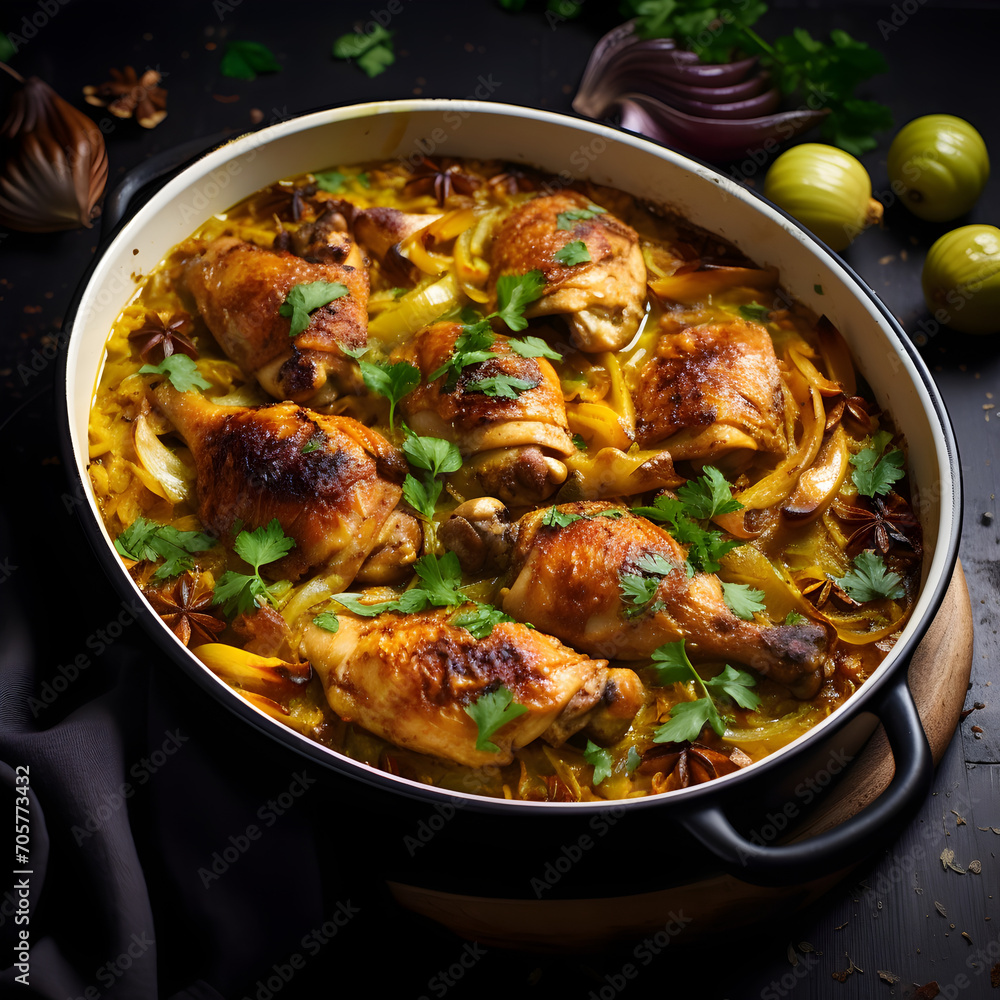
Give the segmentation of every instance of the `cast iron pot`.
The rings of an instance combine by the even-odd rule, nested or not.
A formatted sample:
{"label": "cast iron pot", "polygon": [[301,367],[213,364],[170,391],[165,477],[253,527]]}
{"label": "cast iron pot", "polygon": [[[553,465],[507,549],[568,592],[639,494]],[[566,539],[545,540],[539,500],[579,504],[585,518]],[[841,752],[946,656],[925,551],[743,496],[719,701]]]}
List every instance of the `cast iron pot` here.
{"label": "cast iron pot", "polygon": [[[247,723],[342,777],[355,822],[384,847],[389,827],[392,850],[378,852],[384,874],[468,895],[548,899],[618,895],[639,889],[627,866],[609,863],[618,847],[655,844],[684,863],[665,865],[654,886],[644,865],[643,890],[722,872],[756,885],[796,884],[842,869],[899,832],[929,791],[934,763],[907,683],[906,665],[940,604],[956,562],[961,504],[957,446],[943,405],[924,363],[876,295],[844,262],[772,205],[712,169],[641,138],[590,122],[530,109],[470,101],[412,100],[333,108],[284,121],[220,145],[182,169],[121,226],[96,259],[70,316],[71,339],[65,357],[65,447],[68,466],[89,502],[82,519],[99,561],[119,591],[133,604],[144,604],[103,527],[87,477],[88,411],[103,362],[105,342],[117,315],[136,290],[135,274],[146,274],[202,221],[277,179],[344,163],[396,157],[415,164],[422,155],[494,158],[535,165],[568,181],[586,177],[672,209],[736,246],[759,265],[779,268],[783,288],[841,330],[881,407],[889,411],[906,438],[914,507],[922,522],[926,552],[920,597],[899,642],[859,692],[824,721],[782,750],[740,772],[668,794],[611,803],[562,803],[505,801],[440,790],[354,762],[280,725],[239,697],[185,648],[150,608],[142,619],[166,654],[188,675]],[[827,784],[860,749],[880,721],[887,733],[896,768],[891,784],[875,802],[837,827],[805,840],[782,844],[779,814],[798,816],[811,796],[802,791]],[[487,844],[506,859],[502,866],[456,862],[456,848]]]}

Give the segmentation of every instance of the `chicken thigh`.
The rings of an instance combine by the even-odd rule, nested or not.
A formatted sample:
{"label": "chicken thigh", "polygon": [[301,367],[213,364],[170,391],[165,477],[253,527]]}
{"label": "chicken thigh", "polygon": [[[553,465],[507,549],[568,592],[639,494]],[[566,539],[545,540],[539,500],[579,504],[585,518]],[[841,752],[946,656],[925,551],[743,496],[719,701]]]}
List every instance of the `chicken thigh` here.
{"label": "chicken thigh", "polygon": [[[616,703],[616,713],[628,722],[642,704],[642,685],[631,671],[608,671],[607,662],[579,654],[552,637],[517,623],[503,622],[494,626],[488,637],[477,639],[467,630],[449,623],[450,611],[440,610],[404,615],[386,612],[370,619],[342,612],[335,634],[307,622],[299,648],[321,678],[329,705],[343,718],[352,720],[395,745],[472,766],[503,765],[513,760],[513,751],[540,737],[557,746],[579,729],[608,701]],[[477,749],[477,724],[465,709],[503,685],[511,692],[514,702],[528,709],[489,736],[499,752]],[[616,675],[627,674],[636,681],[631,685]]]}
{"label": "chicken thigh", "polygon": [[[635,230],[573,191],[534,198],[513,210],[500,226],[492,242],[491,285],[503,274],[520,274],[539,269],[547,281],[544,295],[525,310],[526,317],[565,314],[574,344],[585,352],[616,350],[627,344],[636,332],[644,315],[646,292],[646,268]],[[569,245],[580,243],[585,247],[586,258],[575,264],[563,263],[556,256]]]}
{"label": "chicken thigh", "polygon": [[[348,245],[342,259],[310,260],[284,250],[275,252],[233,237],[219,237],[186,265],[186,281],[203,319],[225,353],[276,399],[322,405],[348,390],[361,388],[356,364],[340,350],[342,346],[354,350],[367,344],[367,306],[370,282],[357,246]],[[279,312],[292,288],[319,281],[346,286],[347,293],[312,312],[306,329],[291,339],[290,320]]]}
{"label": "chicken thigh", "polygon": [[786,450],[783,385],[771,337],[762,325],[735,318],[731,323],[708,324],[661,335],[654,358],[642,368],[637,389],[633,395],[636,411],[636,439],[642,447],[663,446],[675,461],[690,459],[707,461],[737,449],[780,453]]}
{"label": "chicken thigh", "polygon": [[[802,698],[812,696],[819,687],[829,637],[825,628],[811,620],[795,625],[766,625],[738,618],[725,603],[719,577],[701,571],[687,576],[685,550],[663,529],[644,518],[623,512],[620,517],[593,516],[614,506],[600,501],[559,505],[558,512],[579,517],[564,527],[544,526],[545,509],[522,517],[512,557],[511,584],[502,605],[505,612],[591,655],[624,660],[646,659],[659,645],[684,639],[692,660],[734,659],[785,685]],[[624,602],[620,582],[622,574],[644,575],[639,563],[647,556],[660,556],[675,568],[661,577],[646,612]]]}
{"label": "chicken thigh", "polygon": [[[429,377],[451,358],[456,341],[463,331],[462,323],[440,322],[422,331],[392,354],[393,362],[408,361],[420,370],[423,382],[400,403],[407,424],[418,434],[443,438],[456,444],[466,459],[466,471],[477,476],[479,489],[508,503],[530,503],[545,499],[566,479],[567,471],[562,459],[575,451],[568,429],[565,405],[558,376],[550,363],[543,358],[524,358],[512,350],[502,336],[495,337],[491,358],[464,368],[449,390],[446,375],[428,382]],[[517,379],[532,386],[511,398],[489,395],[475,384],[502,376]],[[465,490],[476,489],[470,481]]]}
{"label": "chicken thigh", "polygon": [[268,568],[269,575],[295,581],[307,573],[322,573],[335,591],[342,591],[355,577],[377,544],[392,544],[406,528],[390,518],[400,498],[407,466],[401,453],[375,431],[348,417],[323,415],[288,402],[256,407],[223,407],[194,392],[180,393],[165,381],[155,391],[155,400],[193,453],[196,465],[200,520],[207,530],[231,540],[237,518],[250,530],[278,519],[286,535],[294,539],[296,546]]}

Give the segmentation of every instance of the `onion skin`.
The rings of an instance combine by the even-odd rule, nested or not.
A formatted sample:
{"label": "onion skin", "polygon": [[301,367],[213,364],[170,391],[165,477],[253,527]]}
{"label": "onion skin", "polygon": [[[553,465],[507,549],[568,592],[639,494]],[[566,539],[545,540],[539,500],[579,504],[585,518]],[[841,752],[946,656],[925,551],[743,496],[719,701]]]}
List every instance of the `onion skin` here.
{"label": "onion skin", "polygon": [[777,143],[785,141],[815,125],[826,115],[826,111],[795,110],[751,119],[710,119],[686,114],[643,94],[629,93],[619,99],[622,128],[640,133],[669,146],[676,146],[708,161],[719,162],[735,159],[763,146],[768,142]]}
{"label": "onion skin", "polygon": [[49,232],[90,226],[100,214],[99,204],[108,178],[108,157],[102,133],[92,120],[59,97],[53,89],[36,77],[30,77],[13,97],[9,113],[0,135],[6,142],[6,161],[0,173],[0,224],[19,231]]}
{"label": "onion skin", "polygon": [[919,218],[934,222],[948,222],[970,211],[982,192],[990,175],[989,157],[985,143],[979,133],[966,121],[951,115],[937,114],[923,116],[908,123],[895,136],[888,152],[887,167],[893,190],[898,192],[904,205]]}
{"label": "onion skin", "polygon": [[864,167],[855,157],[838,148],[817,143],[806,143],[794,147],[781,154],[770,167],[765,179],[763,194],[791,215],[836,252],[844,250],[862,230],[881,219],[883,206],[871,197],[871,181]]}
{"label": "onion skin", "polygon": [[957,331],[970,334],[1000,333],[1000,229],[986,225],[970,225],[953,230],[940,237],[929,249],[922,273],[922,287],[927,306],[937,319]]}

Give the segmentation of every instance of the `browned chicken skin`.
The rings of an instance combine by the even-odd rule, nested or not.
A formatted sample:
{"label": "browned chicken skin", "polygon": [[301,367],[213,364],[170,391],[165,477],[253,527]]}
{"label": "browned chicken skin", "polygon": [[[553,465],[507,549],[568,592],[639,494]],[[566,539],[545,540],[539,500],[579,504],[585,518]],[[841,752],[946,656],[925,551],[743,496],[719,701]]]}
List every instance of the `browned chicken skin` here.
{"label": "browned chicken skin", "polygon": [[295,539],[296,545],[284,558],[268,566],[268,575],[295,580],[310,572],[322,572],[336,591],[349,585],[374,547],[401,496],[406,465],[402,455],[379,434],[351,418],[319,414],[289,402],[256,407],[220,407],[196,392],[179,392],[166,382],[155,389],[155,400],[190,448],[196,461],[200,520],[206,529],[230,540],[237,518],[250,530],[278,519],[286,535]]}
{"label": "browned chicken skin", "polygon": [[405,238],[426,227],[439,218],[438,214],[406,213],[394,208],[377,206],[359,210],[345,202],[345,210],[351,218],[354,235],[371,257],[378,261],[387,277],[413,284],[420,276],[419,270],[401,253],[400,244]]}
{"label": "browned chicken skin", "polygon": [[[819,687],[828,639],[827,631],[817,623],[769,626],[738,618],[725,603],[719,577],[699,571],[689,578],[684,567],[686,552],[666,531],[646,519],[625,512],[619,519],[586,516],[614,506],[600,501],[559,505],[558,511],[585,516],[562,528],[543,526],[544,510],[534,511],[521,519],[512,561],[511,584],[503,602],[503,611],[591,655],[624,660],[646,659],[661,644],[685,639],[692,660],[734,659],[790,687],[799,697],[810,697]],[[630,606],[623,602],[619,581],[621,574],[642,574],[637,563],[647,555],[660,555],[677,567],[663,577],[653,599],[663,604],[662,609],[627,617]]]}
{"label": "browned chicken skin", "polygon": [[707,460],[738,448],[775,452],[785,451],[783,386],[771,337],[762,325],[735,318],[731,323],[708,324],[660,335],[655,357],[643,367],[634,400],[636,409],[636,439],[642,447],[665,446],[675,460],[694,459]]}
{"label": "browned chicken skin", "polygon": [[[475,767],[510,763],[514,751],[540,737],[557,746],[584,726],[592,713],[612,704],[627,723],[641,705],[643,692],[620,677],[609,690],[607,663],[576,652],[552,637],[516,623],[500,622],[484,639],[476,639],[465,629],[448,623],[451,612],[444,610],[402,615],[388,612],[370,619],[343,612],[336,634],[307,623],[300,650],[321,677],[329,704],[342,718],[350,719],[396,745]],[[503,684],[512,694],[513,700],[529,710],[503,726],[490,737],[500,752],[476,750],[477,725],[464,709]]]}
{"label": "browned chicken skin", "polygon": [[[356,366],[339,348],[357,349],[367,344],[367,305],[370,282],[359,251],[352,245],[341,263],[331,260],[309,260],[286,251],[273,252],[233,237],[220,237],[208,245],[202,254],[188,262],[185,278],[203,319],[225,353],[276,399],[319,404],[330,401],[357,380]],[[293,286],[318,281],[344,284],[349,292],[312,313],[308,327],[292,340],[289,335],[290,320],[278,312]]]}
{"label": "browned chicken skin", "polygon": [[[569,223],[569,228],[558,229],[558,215],[565,212],[587,210],[592,204],[583,196],[573,192],[537,197],[514,209],[497,230],[492,243],[491,286],[503,274],[522,274],[535,269],[542,271],[546,281],[545,294],[524,312],[527,317],[565,313],[574,344],[585,352],[615,351],[631,341],[644,315],[646,292],[646,270],[636,231],[607,212]],[[585,245],[591,261],[573,265],[563,265],[553,257],[567,244],[579,241]]]}
{"label": "browned chicken skin", "polygon": [[[418,434],[443,438],[456,444],[477,475],[482,490],[507,502],[531,503],[547,498],[568,474],[560,459],[575,451],[568,429],[565,405],[558,376],[547,359],[522,357],[507,346],[506,339],[498,335],[492,347],[495,357],[465,368],[450,391],[444,375],[428,383],[429,376],[449,360],[463,325],[456,322],[441,322],[425,329],[391,354],[393,362],[408,361],[420,370],[423,382],[400,402],[407,424]],[[513,376],[534,385],[511,399],[491,396],[470,387],[474,382],[502,375]]]}

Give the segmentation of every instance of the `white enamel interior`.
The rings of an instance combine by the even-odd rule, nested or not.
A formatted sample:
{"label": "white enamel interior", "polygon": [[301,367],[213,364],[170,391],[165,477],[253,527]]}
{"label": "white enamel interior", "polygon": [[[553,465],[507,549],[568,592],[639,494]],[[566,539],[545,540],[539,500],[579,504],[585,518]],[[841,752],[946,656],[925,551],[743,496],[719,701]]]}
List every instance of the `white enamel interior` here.
{"label": "white enamel interior", "polygon": [[[879,309],[841,262],[771,207],[729,179],[678,154],[598,124],[511,106],[461,101],[420,100],[369,104],[333,109],[282,122],[213,150],[161,188],[123,229],[98,262],[79,303],[68,351],[68,408],[73,449],[81,481],[88,483],[88,414],[103,358],[105,341],[121,309],[134,295],[139,278],[154,269],[168,251],[210,216],[280,178],[364,160],[431,155],[495,158],[532,164],[568,179],[587,177],[672,209],[738,247],[759,265],[778,267],[785,290],[818,313],[825,313],[846,338],[881,407],[889,411],[906,438],[915,506],[923,523],[926,552],[923,591],[903,638],[924,626],[934,587],[949,567],[949,554],[935,543],[952,535],[957,484],[953,481],[946,446],[927,387]],[[780,753],[785,754],[832,722],[832,716]],[[231,698],[239,698],[188,654]],[[279,726],[260,713],[262,728]],[[551,803],[510,803],[517,806],[548,807]],[[885,672],[893,662],[892,653],[878,670]],[[306,739],[287,731],[286,742]],[[164,643],[176,641],[164,626]]]}

